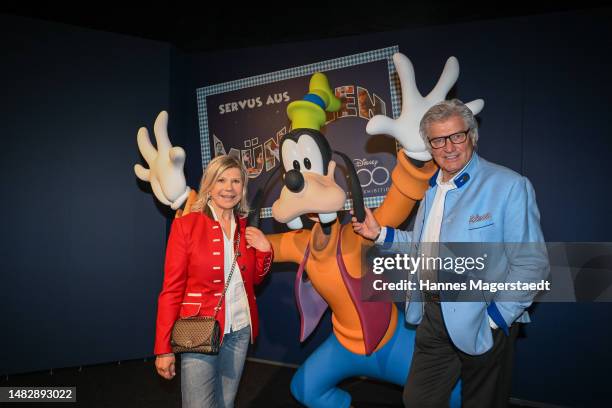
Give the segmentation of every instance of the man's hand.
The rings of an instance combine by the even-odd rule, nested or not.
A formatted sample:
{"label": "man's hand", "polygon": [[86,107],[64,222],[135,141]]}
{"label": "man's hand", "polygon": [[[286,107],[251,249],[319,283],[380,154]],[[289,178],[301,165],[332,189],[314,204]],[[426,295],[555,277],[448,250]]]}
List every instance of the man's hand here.
{"label": "man's hand", "polygon": [[[369,208],[365,207],[366,219],[361,223],[357,221],[356,217],[352,217],[352,225],[355,232],[356,233],[370,240],[375,240],[380,233],[381,227],[375,218],[373,214]],[[351,209],[351,215],[353,212]]]}
{"label": "man's hand", "polygon": [[185,159],[185,151],[180,147],[172,147],[167,133],[168,115],[166,111],[161,111],[154,124],[154,131],[157,147],[157,151],[151,143],[148,131],[144,126],[138,130],[137,141],[140,152],[148,164],[149,170],[137,163],[134,167],[135,175],[143,181],[150,182],[153,192],[159,201],[175,210],[179,208],[185,201],[190,190],[187,186],[183,170]]}
{"label": "man's hand", "polygon": [[156,357],[155,364],[156,369],[159,375],[166,379],[170,380],[175,377],[176,373],[175,366],[175,354],[163,354],[165,355],[160,355]]}
{"label": "man's hand", "polygon": [[[420,122],[426,111],[434,105],[444,100],[446,96],[457,80],[459,73],[459,61],[454,57],[449,58],[437,83],[431,92],[424,98],[420,93],[416,85],[415,75],[413,65],[407,57],[399,52],[393,55],[394,62],[400,81],[402,93],[402,108],[400,116],[395,120],[382,115],[376,115],[369,120],[366,130],[369,135],[387,134],[392,136],[402,145],[407,156],[417,160],[424,161],[431,160],[431,156],[426,147],[419,133]],[[481,98],[466,104],[476,116],[482,109],[485,103]]]}
{"label": "man's hand", "polygon": [[247,242],[248,246],[250,246],[256,249],[261,252],[269,252],[271,249],[271,245],[269,241],[263,233],[262,231],[255,227],[250,226],[245,229],[245,235]]}

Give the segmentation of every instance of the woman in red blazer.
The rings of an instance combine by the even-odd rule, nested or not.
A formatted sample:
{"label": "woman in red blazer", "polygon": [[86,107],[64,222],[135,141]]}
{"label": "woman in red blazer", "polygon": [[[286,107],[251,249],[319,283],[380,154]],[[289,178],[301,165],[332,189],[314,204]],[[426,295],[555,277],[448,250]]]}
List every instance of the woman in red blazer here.
{"label": "woman in red blazer", "polygon": [[221,297],[230,271],[239,234],[238,254],[234,271],[217,317],[222,337],[219,355],[210,355],[195,353],[183,353],[181,357],[181,386],[183,407],[233,406],[250,339],[252,343],[258,334],[258,316],[253,285],[259,284],[268,272],[273,258],[272,247],[260,229],[245,226],[248,210],[246,195],[247,174],[239,161],[229,156],[219,156],[211,161],[203,176],[197,198],[189,214],[175,219],[172,225],[167,247],[163,288],[159,296],[155,348],[157,372],[164,378],[171,379],[175,376],[175,357],[171,350],[170,337],[173,325],[179,317],[214,315],[214,309]]}

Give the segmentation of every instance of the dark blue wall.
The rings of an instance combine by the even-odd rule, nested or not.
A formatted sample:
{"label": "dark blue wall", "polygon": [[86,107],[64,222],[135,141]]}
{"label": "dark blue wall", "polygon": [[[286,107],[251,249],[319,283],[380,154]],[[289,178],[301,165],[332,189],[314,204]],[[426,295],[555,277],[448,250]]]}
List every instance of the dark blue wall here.
{"label": "dark blue wall", "polygon": [[[170,107],[170,133],[173,143],[184,146],[188,155],[186,169],[189,185],[197,186],[201,174],[195,88],[397,44],[414,61],[419,88],[426,94],[435,83],[448,56],[458,56],[462,71],[453,95],[467,101],[482,97],[487,102],[481,118],[479,152],[486,158],[528,175],[535,187],[547,241],[612,241],[611,197],[606,164],[612,149],[608,98],[612,91],[610,46],[612,9],[435,27],[355,37],[195,55],[184,54],[159,43],[28,20],[0,17],[4,57],[0,69],[3,82],[2,171],[4,227],[2,254],[1,326],[9,335],[0,336],[0,373],[25,372],[49,367],[70,366],[146,356],[152,351],[156,297],[160,287],[168,213],[156,206],[148,188],[137,183],[131,167],[139,158],[135,141],[138,126],[151,126],[158,111]],[[539,304],[517,347],[513,397],[576,406],[599,406],[611,397],[607,368],[612,366],[610,304]],[[280,265],[259,291],[262,333],[252,356],[299,364],[330,332],[329,316],[304,347],[297,343],[299,324],[292,293],[295,265]],[[263,225],[266,231],[280,230],[269,220]]]}
{"label": "dark blue wall", "polygon": [[2,154],[0,175],[3,197],[0,204],[4,218],[1,238],[0,351],[0,373],[28,372],[54,367],[75,366],[141,357],[152,352],[157,293],[161,283],[165,242],[166,220],[145,187],[136,182],[132,167],[140,159],[136,144],[136,133],[140,125],[152,125],[157,110],[168,107],[170,101],[169,86],[170,47],[166,44],[27,19],[0,16],[0,48],[3,54],[0,66],[1,94],[0,98]]}

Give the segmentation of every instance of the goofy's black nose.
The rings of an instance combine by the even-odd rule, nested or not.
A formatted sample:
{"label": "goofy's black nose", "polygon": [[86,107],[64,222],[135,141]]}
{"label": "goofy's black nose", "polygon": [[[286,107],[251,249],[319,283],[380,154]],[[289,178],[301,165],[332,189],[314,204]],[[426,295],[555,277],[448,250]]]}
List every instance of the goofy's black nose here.
{"label": "goofy's black nose", "polygon": [[292,169],[287,172],[284,177],[284,183],[289,190],[294,193],[300,192],[304,187],[304,179],[302,174],[299,170]]}

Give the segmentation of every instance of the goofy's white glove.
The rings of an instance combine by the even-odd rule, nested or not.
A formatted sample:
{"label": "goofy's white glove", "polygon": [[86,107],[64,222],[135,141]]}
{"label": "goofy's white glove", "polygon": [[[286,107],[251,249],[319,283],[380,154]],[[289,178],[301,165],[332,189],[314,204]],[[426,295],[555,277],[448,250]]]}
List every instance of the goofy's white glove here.
{"label": "goofy's white glove", "polygon": [[[400,81],[402,93],[402,107],[400,116],[395,120],[382,115],[376,115],[369,120],[366,130],[369,135],[386,134],[392,136],[402,145],[407,156],[420,161],[429,161],[431,157],[419,132],[420,121],[427,110],[445,99],[447,94],[455,83],[459,75],[459,63],[455,57],[448,58],[443,71],[433,90],[424,98],[417,89],[414,70],[412,63],[406,56],[397,52],[393,57],[394,62]],[[481,98],[466,104],[475,115],[479,113],[484,106],[484,102]]]}
{"label": "goofy's white glove", "polygon": [[137,141],[140,152],[148,164],[149,170],[137,163],[134,167],[135,175],[143,181],[150,182],[153,192],[159,201],[175,210],[181,207],[188,197],[190,189],[186,184],[183,168],[185,160],[185,151],[180,147],[172,147],[167,133],[168,115],[167,111],[161,111],[154,124],[154,133],[157,146],[157,151],[151,142],[148,131],[144,126],[140,128],[137,135]]}

